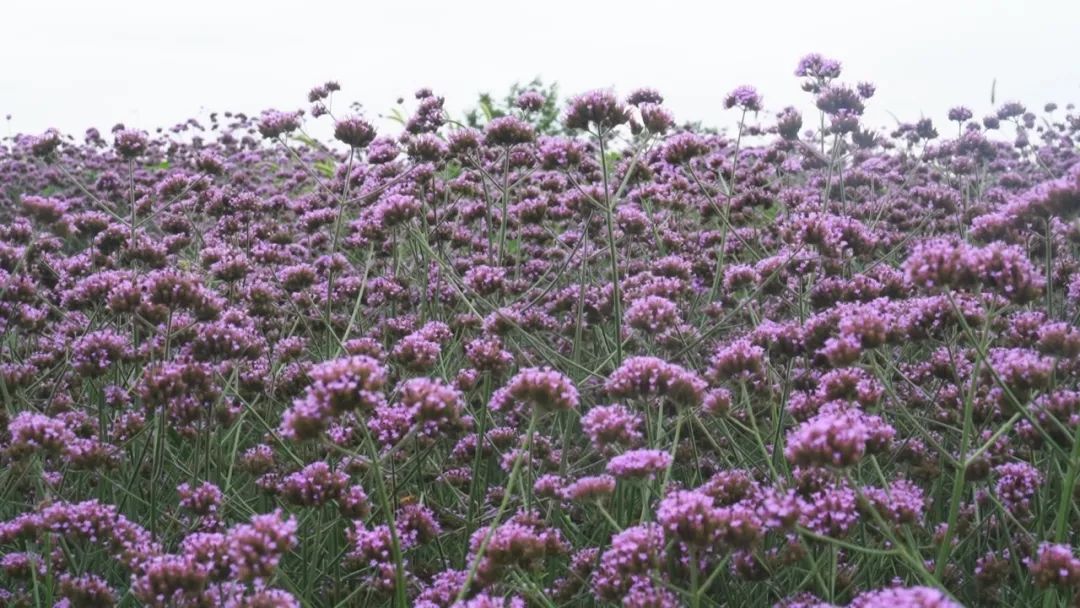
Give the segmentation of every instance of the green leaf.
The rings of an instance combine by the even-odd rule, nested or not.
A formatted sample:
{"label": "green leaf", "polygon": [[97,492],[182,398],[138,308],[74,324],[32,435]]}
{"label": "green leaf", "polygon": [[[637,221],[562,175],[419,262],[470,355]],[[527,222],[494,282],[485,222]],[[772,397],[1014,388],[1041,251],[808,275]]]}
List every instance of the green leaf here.
{"label": "green leaf", "polygon": [[323,159],[314,162],[313,164],[316,170],[320,172],[325,178],[332,178],[336,171],[336,165],[333,160],[327,159]]}
{"label": "green leaf", "polygon": [[395,108],[391,110],[389,118],[397,122],[402,125],[404,125],[408,122],[406,118],[398,108]]}
{"label": "green leaf", "polygon": [[441,173],[442,178],[446,180],[450,180],[454,179],[460,175],[462,171],[461,165],[456,161],[449,161],[445,168]]}
{"label": "green leaf", "polygon": [[291,134],[290,139],[298,141],[312,148],[321,149],[323,148],[322,144],[313,138],[307,135],[303,134]]}

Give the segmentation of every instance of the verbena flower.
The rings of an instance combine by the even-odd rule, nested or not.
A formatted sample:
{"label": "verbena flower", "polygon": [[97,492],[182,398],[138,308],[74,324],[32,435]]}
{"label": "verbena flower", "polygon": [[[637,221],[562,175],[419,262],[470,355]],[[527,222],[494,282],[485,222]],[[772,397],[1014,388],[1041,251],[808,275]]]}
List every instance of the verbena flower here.
{"label": "verbena flower", "polygon": [[1075,557],[1073,549],[1067,545],[1046,543],[1041,543],[1038,548],[1036,555],[1026,563],[1037,586],[1042,587],[1056,586],[1069,588],[1080,585],[1080,559]]}
{"label": "verbena flower", "polygon": [[596,90],[585,93],[573,98],[569,101],[564,119],[564,123],[568,129],[596,129],[600,131],[606,131],[626,123],[629,119],[628,111],[612,92],[603,90]]}
{"label": "verbena flower", "polygon": [[677,404],[686,405],[696,405],[701,403],[706,385],[704,381],[694,373],[678,365],[653,357],[638,356],[627,358],[619,368],[611,374],[605,384],[605,390],[610,397],[620,399],[656,397],[664,397]]}
{"label": "verbena flower", "polygon": [[631,588],[634,575],[648,576],[659,573],[665,544],[662,527],[654,523],[647,523],[629,528],[612,536],[610,547],[600,557],[599,565],[593,577],[593,589],[597,599],[611,601],[619,599]]}
{"label": "verbena flower", "polygon": [[273,110],[263,112],[258,125],[259,132],[264,138],[273,139],[296,130],[300,126],[298,113],[290,113]]}
{"label": "verbena flower", "polygon": [[672,464],[673,460],[670,454],[660,450],[640,449],[627,452],[614,457],[607,463],[606,468],[608,473],[619,479],[654,479],[660,474],[666,471]]}
{"label": "verbena flower", "polygon": [[583,502],[600,500],[609,496],[614,493],[616,482],[614,477],[606,475],[583,477],[563,486],[560,492],[562,499],[573,502]]}
{"label": "verbena flower", "polygon": [[376,130],[371,124],[359,117],[354,116],[341,119],[335,124],[334,131],[334,135],[336,139],[355,149],[360,149],[365,148],[376,138]]}
{"label": "verbena flower", "polygon": [[484,133],[485,144],[499,146],[510,146],[532,142],[536,138],[533,129],[527,122],[512,116],[505,116],[494,119],[485,126]]}
{"label": "verbena flower", "polygon": [[752,112],[759,112],[762,108],[762,99],[759,93],[752,87],[744,85],[739,87],[728,93],[724,100],[724,104],[725,108],[732,108],[737,107],[745,111]]}
{"label": "verbena flower", "polygon": [[496,391],[491,400],[490,407],[497,411],[519,406],[528,406],[544,411],[554,411],[576,409],[579,404],[579,394],[572,382],[564,375],[550,368],[528,368],[520,371],[503,387]]}

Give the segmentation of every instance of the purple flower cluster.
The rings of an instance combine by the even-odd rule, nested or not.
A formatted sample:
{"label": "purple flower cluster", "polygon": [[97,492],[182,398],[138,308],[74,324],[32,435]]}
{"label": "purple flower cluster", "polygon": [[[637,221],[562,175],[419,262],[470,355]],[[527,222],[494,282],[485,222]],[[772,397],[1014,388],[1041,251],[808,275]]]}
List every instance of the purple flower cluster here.
{"label": "purple flower cluster", "polygon": [[534,408],[541,411],[556,411],[576,409],[579,405],[579,393],[571,380],[561,373],[550,368],[528,368],[520,371],[503,387],[494,393],[491,398],[490,407],[495,410],[510,410],[522,407]]}
{"label": "purple flower cluster", "polygon": [[660,474],[664,472],[672,465],[673,459],[669,453],[660,450],[640,449],[627,452],[614,457],[605,465],[608,473],[619,479],[654,479]]}
{"label": "purple flower cluster", "polygon": [[646,399],[652,397],[665,398],[676,404],[685,405],[699,405],[703,400],[706,383],[696,374],[679,365],[668,362],[656,357],[638,356],[626,359],[621,366],[610,375],[604,387],[609,397],[616,399]]}
{"label": "purple flower cluster", "polygon": [[353,410],[372,411],[385,402],[383,389],[387,381],[387,371],[377,360],[363,354],[330,361],[312,367],[308,374],[312,381],[304,397],[297,400],[283,416],[282,431],[286,436],[302,439],[314,436],[328,425],[331,418]]}

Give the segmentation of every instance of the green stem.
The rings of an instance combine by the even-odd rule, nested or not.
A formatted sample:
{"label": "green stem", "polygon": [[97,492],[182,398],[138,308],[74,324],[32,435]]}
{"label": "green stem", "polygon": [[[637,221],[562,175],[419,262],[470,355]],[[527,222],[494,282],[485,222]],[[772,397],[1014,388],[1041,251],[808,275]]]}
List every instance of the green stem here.
{"label": "green stem", "polygon": [[[953,485],[946,527],[945,536],[939,547],[934,566],[934,575],[939,581],[943,578],[947,561],[951,552],[951,542],[954,535],[964,491],[964,480],[966,472],[966,466],[960,466],[955,469],[953,480]],[[972,375],[972,385],[964,402],[963,425],[960,452],[962,456],[967,454],[973,430],[972,414],[973,410],[974,393],[981,361],[977,361]]]}
{"label": "green stem", "polygon": [[485,551],[506,510],[520,475],[522,462],[527,458],[532,448],[532,439],[536,426],[538,416],[535,409],[531,416],[522,453],[519,453],[515,459],[505,491],[496,515],[484,537],[471,563],[465,580],[456,598],[455,603],[462,602],[467,594],[475,577]]}
{"label": "green stem", "polygon": [[699,566],[696,552],[692,547],[689,552],[691,587],[690,592],[691,608],[700,608],[701,602],[701,596],[699,592]]}
{"label": "green stem", "polygon": [[614,204],[611,198],[609,187],[609,172],[604,141],[604,134],[602,130],[598,130],[597,134],[599,145],[605,198],[604,205],[607,232],[607,236],[613,286],[614,339],[616,354],[615,367],[621,365],[623,357],[621,333],[622,327],[621,293],[618,262],[618,252],[615,241],[614,226]]}
{"label": "green stem", "polygon": [[503,263],[506,243],[507,219],[507,213],[509,194],[510,152],[509,148],[504,148],[504,154],[505,158],[504,163],[504,174],[501,203],[500,228],[498,254],[498,266],[502,267]]}
{"label": "green stem", "polygon": [[375,477],[377,498],[385,515],[391,538],[391,550],[395,565],[395,580],[394,607],[405,608],[408,604],[406,592],[404,571],[401,547],[396,528],[395,516],[390,503],[381,468],[380,461],[376,446],[365,425],[359,425],[364,433],[366,442],[371,453],[372,470]]}

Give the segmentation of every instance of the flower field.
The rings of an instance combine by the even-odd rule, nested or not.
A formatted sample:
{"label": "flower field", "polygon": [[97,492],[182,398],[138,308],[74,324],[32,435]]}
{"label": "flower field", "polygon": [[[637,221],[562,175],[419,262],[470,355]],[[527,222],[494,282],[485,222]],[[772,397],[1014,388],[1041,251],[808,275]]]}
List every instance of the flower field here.
{"label": "flower field", "polygon": [[215,114],[151,133],[124,127],[72,137],[52,130],[0,141],[0,606],[323,607],[844,607],[1071,606],[1080,601],[1080,386],[1080,111],[1003,102],[983,118],[958,105],[941,125],[925,119],[881,131],[863,121],[875,86],[844,79],[839,62],[812,53],[799,62],[792,81],[813,109],[770,108],[753,87],[738,87],[720,101],[735,126],[722,132],[676,120],[656,90],[596,90],[559,101],[551,89],[523,87],[459,121],[430,89],[402,102],[393,130],[345,104],[337,82],[314,87],[303,110]]}

